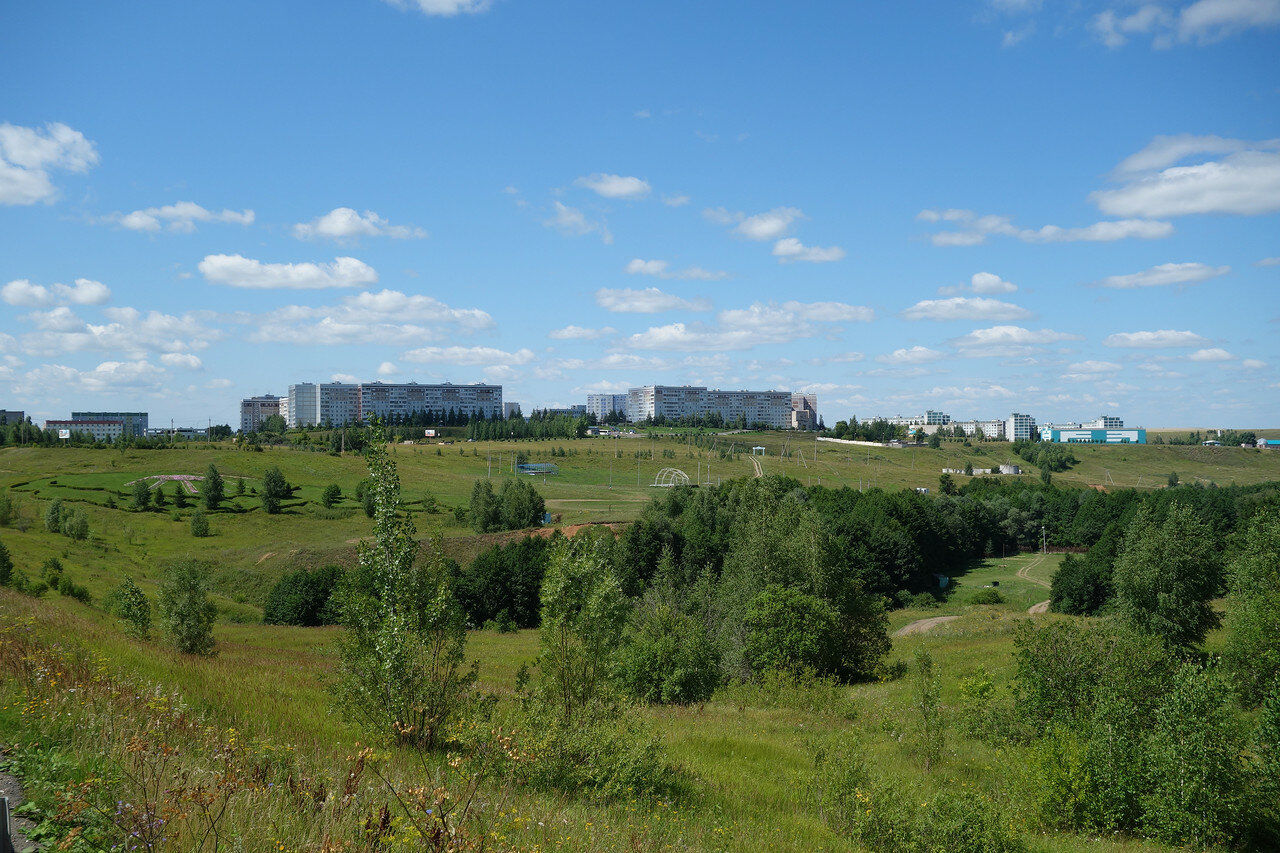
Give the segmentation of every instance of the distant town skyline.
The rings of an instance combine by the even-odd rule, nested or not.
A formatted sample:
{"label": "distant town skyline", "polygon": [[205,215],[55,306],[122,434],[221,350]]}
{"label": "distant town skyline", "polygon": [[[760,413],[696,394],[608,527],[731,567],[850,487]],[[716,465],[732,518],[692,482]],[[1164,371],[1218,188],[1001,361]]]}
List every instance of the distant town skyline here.
{"label": "distant town skyline", "polygon": [[1031,412],[1039,422],[1072,421],[1114,411],[1135,427],[1280,426],[1280,3],[1170,0],[1158,16],[1101,0],[1069,5],[1003,0],[913,4],[650,3],[632,6],[569,1],[318,2],[299,8],[228,1],[216,13],[184,6],[87,5],[56,0],[12,8],[0,33],[0,75],[9,83],[0,112],[0,405],[43,422],[74,410],[149,411],[156,424],[238,423],[239,400],[305,381],[493,383],[527,413],[651,383],[815,393],[824,421],[945,410],[967,419]]}

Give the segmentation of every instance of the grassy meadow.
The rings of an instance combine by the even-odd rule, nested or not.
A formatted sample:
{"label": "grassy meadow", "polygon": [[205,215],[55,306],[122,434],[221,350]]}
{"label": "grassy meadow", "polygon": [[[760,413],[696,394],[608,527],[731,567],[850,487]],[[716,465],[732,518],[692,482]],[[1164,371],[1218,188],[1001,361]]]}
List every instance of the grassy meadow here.
{"label": "grassy meadow", "polygon": [[[0,588],[0,626],[28,618],[41,638],[99,655],[117,678],[174,691],[217,723],[281,744],[323,765],[354,751],[361,735],[330,709],[336,629],[259,625],[264,596],[283,571],[349,560],[371,526],[353,495],[366,473],[363,458],[276,448],[257,453],[217,444],[165,451],[15,448],[0,449],[0,484],[21,502],[21,522],[0,531],[15,564],[37,578],[42,561],[55,556],[97,602],[127,574],[151,596],[166,561],[190,555],[215,564],[218,656],[203,660],[128,638],[104,611],[52,593],[34,600]],[[854,734],[877,772],[933,792],[962,784],[1003,798],[1018,821],[1036,808],[1031,755],[1019,747],[991,745],[972,729],[977,716],[965,685],[976,679],[989,681],[994,702],[1008,701],[1013,678],[1012,631],[1021,620],[1071,618],[1027,612],[1048,597],[1047,585],[1060,556],[1025,554],[976,562],[955,579],[939,607],[893,611],[890,634],[919,619],[956,616],[926,632],[894,637],[892,659],[908,662],[918,647],[933,653],[950,722],[942,762],[926,773],[915,751],[911,685],[905,679],[793,694],[757,688],[728,689],[703,706],[637,708],[690,781],[692,794],[684,802],[597,803],[527,791],[518,792],[510,812],[527,816],[503,830],[516,846],[542,850],[848,850],[850,845],[823,822],[813,791],[815,748],[834,733]],[[746,448],[762,445],[761,470],[827,486],[936,489],[940,469],[1022,464],[1027,479],[1039,474],[1001,443],[946,442],[940,449],[868,448],[819,443],[783,433],[722,435],[711,450],[663,438],[396,446],[393,457],[420,534],[444,536],[446,550],[460,560],[511,533],[477,537],[453,515],[480,476],[508,477],[513,450],[559,465],[560,473],[536,483],[562,524],[632,520],[656,490],[650,484],[661,467],[676,467],[704,480],[749,476],[756,470]],[[1172,470],[1185,482],[1252,483],[1280,479],[1280,453],[1231,448],[1073,446],[1079,465],[1053,478],[1060,486],[1159,488]],[[188,526],[196,501],[181,511],[171,505],[145,513],[129,511],[131,480],[152,474],[202,474],[214,462],[227,480],[228,508],[209,514],[212,536],[193,539]],[[537,632],[470,632],[467,655],[480,663],[480,687],[510,698],[520,666],[537,656]],[[1035,850],[1164,850],[1139,841],[1056,834],[1031,837]],[[84,542],[44,531],[41,515],[54,497],[87,513],[92,533]],[[279,515],[267,516],[255,495],[265,471],[274,465],[298,488]],[[0,685],[0,743],[23,730],[15,685]],[[998,583],[1004,604],[969,604],[974,591]],[[321,490],[335,482],[344,496],[333,510],[320,507]],[[237,478],[243,478],[247,494],[235,496]]]}

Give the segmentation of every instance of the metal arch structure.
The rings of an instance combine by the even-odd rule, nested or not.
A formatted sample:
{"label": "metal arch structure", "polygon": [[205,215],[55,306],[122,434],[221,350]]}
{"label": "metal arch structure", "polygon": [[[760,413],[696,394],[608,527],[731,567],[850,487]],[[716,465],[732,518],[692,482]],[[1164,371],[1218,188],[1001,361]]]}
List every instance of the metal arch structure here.
{"label": "metal arch structure", "polygon": [[692,482],[691,478],[681,469],[667,467],[662,469],[658,472],[652,485],[656,487],[670,487],[684,485],[690,485]]}

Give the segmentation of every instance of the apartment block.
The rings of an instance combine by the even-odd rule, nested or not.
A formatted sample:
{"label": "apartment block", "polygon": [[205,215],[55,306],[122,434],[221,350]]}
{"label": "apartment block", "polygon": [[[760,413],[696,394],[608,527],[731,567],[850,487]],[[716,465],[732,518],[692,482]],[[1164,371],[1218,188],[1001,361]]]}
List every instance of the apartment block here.
{"label": "apartment block", "polygon": [[[128,429],[126,422],[119,418],[110,419],[106,418],[98,419],[82,417],[74,417],[70,420],[46,420],[44,429],[49,430],[66,431],[71,434],[86,434],[99,441],[107,441],[114,440],[124,435],[134,435]],[[87,413],[76,413],[82,415]]]}
{"label": "apartment block", "polygon": [[148,412],[72,412],[71,420],[78,422],[107,421],[123,421],[123,434],[138,437],[144,437],[147,433],[149,417]]}
{"label": "apartment block", "polygon": [[816,429],[818,421],[817,398],[815,394],[805,394],[797,392],[791,394],[791,414],[790,425],[792,429],[809,430]]}
{"label": "apartment block", "polygon": [[1032,440],[1036,431],[1036,423],[1033,416],[1020,413],[1012,413],[1006,421],[1005,432],[1005,438],[1010,441],[1028,441]]}
{"label": "apartment block", "polygon": [[20,410],[6,410],[0,409],[0,426],[21,424],[25,421],[25,412]]}
{"label": "apartment block", "polygon": [[628,394],[587,394],[586,413],[593,415],[599,420],[616,413],[626,415]]}
{"label": "apartment block", "polygon": [[280,406],[290,428],[323,425],[339,426],[379,417],[405,416],[428,411],[436,413],[451,412],[493,419],[503,417],[502,386],[478,384],[468,385],[371,382],[358,384],[340,383],[301,383],[290,386],[287,401]]}
{"label": "apartment block", "polygon": [[269,417],[281,414],[281,398],[274,395],[263,395],[242,399],[240,406],[240,433],[245,434],[258,432],[265,420]]}
{"label": "apartment block", "polygon": [[749,424],[762,423],[774,428],[784,429],[791,427],[792,397],[791,392],[771,391],[726,391],[698,386],[668,386],[653,385],[629,389],[627,397],[626,416],[629,421],[636,422],[662,417],[672,420],[717,413],[727,422],[743,419]]}

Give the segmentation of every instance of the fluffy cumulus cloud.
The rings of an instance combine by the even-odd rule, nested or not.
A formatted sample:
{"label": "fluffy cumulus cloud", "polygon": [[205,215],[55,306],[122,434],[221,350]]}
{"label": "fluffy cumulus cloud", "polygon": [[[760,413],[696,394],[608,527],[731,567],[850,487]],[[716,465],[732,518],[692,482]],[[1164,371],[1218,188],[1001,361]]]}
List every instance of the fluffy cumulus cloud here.
{"label": "fluffy cumulus cloud", "polygon": [[707,270],[697,266],[693,266],[678,270],[672,269],[668,261],[655,259],[649,260],[635,258],[626,265],[625,270],[628,274],[652,276],[663,279],[695,280],[712,281],[728,278],[728,272]]}
{"label": "fluffy cumulus cloud", "polygon": [[62,123],[49,123],[42,129],[3,123],[0,127],[0,205],[26,205],[53,201],[58,194],[49,172],[60,171],[83,174],[99,162],[99,156],[93,143],[81,133]]}
{"label": "fluffy cumulus cloud", "polygon": [[145,232],[157,232],[163,229],[180,233],[195,232],[197,223],[227,223],[248,226],[255,221],[254,210],[237,211],[229,209],[212,211],[192,202],[179,202],[171,205],[141,209],[126,213],[113,214],[105,219],[130,230]]}
{"label": "fluffy cumulus cloud", "polygon": [[331,263],[267,263],[237,255],[216,254],[207,256],[199,263],[199,270],[210,283],[253,289],[316,289],[354,287],[377,283],[378,276],[375,270],[360,260],[350,257],[338,257]]}
{"label": "fluffy cumulus cloud", "polygon": [[961,320],[986,320],[993,321],[1026,319],[1032,316],[1032,312],[1014,304],[986,297],[949,297],[951,298],[922,300],[904,311],[902,317],[908,320],[934,320],[938,321]]}
{"label": "fluffy cumulus cloud", "polygon": [[1196,0],[1178,8],[1155,3],[1147,3],[1140,6],[1105,10],[1097,14],[1091,22],[1092,31],[1102,43],[1112,48],[1122,47],[1135,37],[1150,37],[1153,46],[1163,49],[1186,43],[1209,44],[1252,29],[1268,29],[1280,26],[1280,0]]}
{"label": "fluffy cumulus cloud", "polygon": [[80,277],[71,285],[58,283],[48,286],[35,284],[26,279],[15,280],[7,283],[0,290],[0,298],[7,304],[24,307],[43,307],[60,303],[80,305],[100,305],[109,301],[111,294],[109,288],[100,282]]}
{"label": "fluffy cumulus cloud", "polygon": [[1188,330],[1153,330],[1111,334],[1102,341],[1104,345],[1115,348],[1125,348],[1148,349],[1199,347],[1209,343],[1205,337]]}
{"label": "fluffy cumulus cloud", "polygon": [[198,356],[188,353],[166,353],[160,356],[161,363],[168,367],[175,368],[180,368],[188,370],[201,370],[203,367],[203,362]]}
{"label": "fluffy cumulus cloud", "polygon": [[1267,368],[1268,366],[1267,362],[1254,358],[1247,358],[1242,360],[1241,365],[1244,369],[1253,370],[1259,370]]}
{"label": "fluffy cumulus cloud", "polygon": [[616,330],[611,327],[595,328],[588,328],[571,324],[562,328],[554,330],[548,333],[548,337],[557,340],[594,340],[614,334]]}
{"label": "fluffy cumulus cloud", "polygon": [[1231,268],[1227,266],[1213,266],[1201,263],[1165,263],[1137,273],[1109,276],[1096,282],[1097,286],[1119,289],[1130,289],[1148,287],[1179,285],[1183,286],[1197,284],[1229,273]]}
{"label": "fluffy cumulus cloud", "polygon": [[826,247],[806,246],[798,239],[794,237],[787,237],[776,241],[771,254],[779,258],[779,263],[797,262],[795,261],[817,263],[839,261],[846,256],[845,250],[837,246]]}
{"label": "fluffy cumulus cloud", "polygon": [[399,368],[395,363],[388,361],[384,361],[379,366],[377,370],[378,377],[393,377],[399,374]]}
{"label": "fluffy cumulus cloud", "polygon": [[953,344],[970,355],[1006,355],[1063,342],[1083,339],[1079,335],[1046,329],[1034,330],[1012,325],[1000,325],[988,328],[975,330],[954,340]]}
{"label": "fluffy cumulus cloud", "polygon": [[714,323],[675,323],[651,328],[628,337],[624,342],[626,350],[695,351],[724,351],[747,350],[759,345],[787,343],[832,332],[830,323],[847,321],[866,322],[874,318],[871,308],[831,302],[805,303],[791,301],[780,304],[770,303],[755,303],[744,309],[730,309],[719,312]]}
{"label": "fluffy cumulus cloud", "polygon": [[492,347],[478,346],[471,347],[455,346],[440,347],[433,346],[413,349],[402,354],[404,359],[415,363],[489,367],[498,367],[529,364],[536,357],[532,350],[525,348],[514,351],[506,351]]}
{"label": "fluffy cumulus cloud", "polygon": [[609,311],[620,313],[657,313],[674,310],[706,311],[711,309],[709,301],[702,299],[688,299],[667,293],[655,287],[640,289],[623,288],[619,289],[602,288],[596,291],[595,298],[597,304]]}
{"label": "fluffy cumulus cloud", "polygon": [[331,306],[287,306],[262,314],[235,315],[232,319],[253,327],[250,338],[255,341],[327,346],[351,344],[381,344],[404,345],[473,333],[494,327],[492,317],[484,311],[473,308],[454,308],[430,296],[390,290],[354,294]]}
{"label": "fluffy cumulus cloud", "polygon": [[1178,135],[1156,137],[1145,148],[1124,160],[1114,172],[1120,186],[1094,192],[1089,198],[1108,216],[1163,218],[1197,214],[1260,215],[1280,210],[1280,138],[1254,142],[1211,136]]}
{"label": "fluffy cumulus cloud", "polygon": [[920,345],[897,349],[890,353],[876,356],[875,360],[881,363],[893,365],[917,365],[937,361],[943,357],[943,353]]}
{"label": "fluffy cumulus cloud", "polygon": [[37,329],[22,336],[22,346],[26,351],[44,355],[57,355],[79,351],[119,352],[138,357],[151,352],[184,353],[204,349],[222,336],[220,331],[208,325],[208,316],[195,312],[174,316],[155,310],[143,312],[131,307],[106,308],[102,310],[106,323],[85,322],[64,305],[46,312],[35,312],[23,318]]}
{"label": "fluffy cumulus cloud", "polygon": [[13,386],[16,393],[47,395],[52,388],[58,393],[78,393],[91,394],[105,392],[154,392],[162,389],[166,371],[144,359],[130,361],[103,361],[92,369],[84,370],[59,364],[44,364],[29,371]]}
{"label": "fluffy cumulus cloud", "polygon": [[305,240],[320,238],[342,242],[364,237],[386,236],[396,239],[421,239],[429,236],[425,230],[417,226],[392,225],[384,218],[372,211],[367,210],[362,213],[347,207],[339,207],[309,222],[295,224],[292,229],[295,237]]}
{"label": "fluffy cumulus cloud", "polygon": [[1203,348],[1197,350],[1188,356],[1188,359],[1195,362],[1212,363],[1218,363],[1232,360],[1235,357],[1225,349],[1218,347],[1212,348]]}
{"label": "fluffy cumulus cloud", "polygon": [[759,241],[768,241],[777,240],[786,235],[794,224],[805,217],[800,209],[792,207],[780,207],[749,216],[741,212],[733,212],[721,207],[702,211],[704,218],[716,224],[734,226],[733,232],[748,239]]}
{"label": "fluffy cumulus cloud", "polygon": [[651,186],[644,180],[636,177],[605,173],[595,173],[574,180],[575,185],[586,188],[605,198],[614,199],[638,199],[646,197],[651,191]]}
{"label": "fluffy cumulus cloud", "polygon": [[414,9],[428,16],[452,17],[463,14],[477,14],[488,10],[491,5],[491,0],[383,0],[389,5],[403,9]]}
{"label": "fluffy cumulus cloud", "polygon": [[926,208],[917,215],[918,220],[933,224],[944,224],[948,228],[930,235],[931,242],[937,246],[970,246],[984,244],[991,235],[1012,237],[1028,243],[1107,242],[1133,238],[1144,239],[1159,239],[1171,235],[1174,227],[1167,222],[1144,219],[1131,219],[1100,221],[1086,226],[1068,227],[1045,225],[1038,229],[1023,228],[1015,225],[1009,217],[998,215],[979,215],[969,210],[959,209],[935,210]]}
{"label": "fluffy cumulus cloud", "polygon": [[555,200],[552,209],[552,215],[543,221],[543,225],[568,236],[581,236],[598,233],[605,244],[612,244],[613,237],[604,221],[590,218],[581,210]]}

